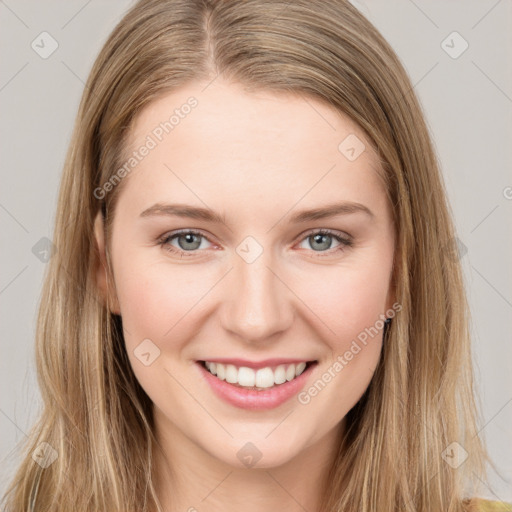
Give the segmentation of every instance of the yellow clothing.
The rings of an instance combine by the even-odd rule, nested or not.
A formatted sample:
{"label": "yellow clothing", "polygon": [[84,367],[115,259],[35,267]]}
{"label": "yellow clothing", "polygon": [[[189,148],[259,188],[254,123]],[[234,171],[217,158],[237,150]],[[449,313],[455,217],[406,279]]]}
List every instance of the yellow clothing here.
{"label": "yellow clothing", "polygon": [[471,512],[512,512],[512,503],[503,502],[499,501],[493,501],[485,499],[480,498],[476,498],[471,500],[471,506],[468,510]]}

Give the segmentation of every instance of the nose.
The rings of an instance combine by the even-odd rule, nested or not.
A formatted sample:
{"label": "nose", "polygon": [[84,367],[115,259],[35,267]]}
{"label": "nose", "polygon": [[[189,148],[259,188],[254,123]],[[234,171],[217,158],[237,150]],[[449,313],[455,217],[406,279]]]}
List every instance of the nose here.
{"label": "nose", "polygon": [[254,262],[248,263],[241,258],[235,257],[233,270],[229,274],[229,278],[224,291],[221,317],[223,328],[244,341],[261,343],[268,339],[275,343],[276,336],[288,329],[293,321],[293,302],[290,298],[294,295],[287,286],[265,251]]}

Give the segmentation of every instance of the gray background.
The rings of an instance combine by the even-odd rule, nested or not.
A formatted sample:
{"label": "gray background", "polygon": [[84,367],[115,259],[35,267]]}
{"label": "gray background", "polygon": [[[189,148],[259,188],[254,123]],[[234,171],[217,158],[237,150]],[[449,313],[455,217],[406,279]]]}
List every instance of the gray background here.
{"label": "gray background", "polygon": [[[402,59],[424,107],[441,162],[456,223],[473,319],[473,349],[478,388],[483,403],[481,429],[500,474],[490,471],[493,490],[482,485],[481,496],[512,501],[512,269],[512,176],[511,170],[512,116],[512,2],[508,0],[457,1],[453,0],[396,0],[392,1],[354,0],[354,4],[378,27]],[[58,185],[70,133],[86,77],[99,50],[111,30],[132,2],[125,0],[45,0],[0,0],[1,45],[0,104],[2,115],[0,124],[1,166],[0,211],[2,254],[0,277],[1,344],[0,373],[1,384],[0,407],[0,494],[17,462],[14,444],[25,436],[38,411],[39,401],[33,354],[35,319],[45,264],[37,254],[43,237],[51,238]],[[45,59],[31,47],[33,40],[40,53],[51,49],[50,36],[39,36],[46,30],[59,46]]]}

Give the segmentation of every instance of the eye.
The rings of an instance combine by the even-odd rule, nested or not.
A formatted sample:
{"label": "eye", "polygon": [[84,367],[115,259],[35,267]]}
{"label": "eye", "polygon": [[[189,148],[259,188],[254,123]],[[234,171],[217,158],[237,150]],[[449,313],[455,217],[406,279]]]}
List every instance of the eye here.
{"label": "eye", "polygon": [[[327,253],[327,255],[331,255],[340,251],[342,251],[349,247],[352,247],[353,243],[352,239],[349,237],[327,229],[322,229],[311,232],[303,238],[303,242],[306,242],[311,246],[315,252]],[[339,245],[333,249],[331,247],[333,239],[337,241]],[[314,255],[322,258],[325,255],[323,254]]]}
{"label": "eye", "polygon": [[[203,240],[209,240],[200,232],[192,230],[183,230],[181,231],[167,234],[158,241],[160,245],[170,252],[179,254],[183,257],[191,256],[194,254],[186,254],[189,253],[194,252],[201,247]],[[176,239],[178,246],[178,248],[170,243]]]}
{"label": "eye", "polygon": [[[175,232],[169,233],[165,235],[158,240],[158,244],[171,253],[178,254],[182,257],[187,257],[194,256],[198,251],[198,249],[205,249],[201,242],[210,240],[202,233],[194,230],[182,230]],[[319,229],[311,232],[301,239],[302,243],[307,242],[313,248],[313,252],[328,253],[326,254],[331,255],[352,246],[353,242],[350,237],[341,234],[327,229]],[[331,247],[333,239],[337,241],[339,245],[333,249]],[[320,257],[324,256],[322,253],[315,256]],[[172,244],[176,240],[177,246]]]}

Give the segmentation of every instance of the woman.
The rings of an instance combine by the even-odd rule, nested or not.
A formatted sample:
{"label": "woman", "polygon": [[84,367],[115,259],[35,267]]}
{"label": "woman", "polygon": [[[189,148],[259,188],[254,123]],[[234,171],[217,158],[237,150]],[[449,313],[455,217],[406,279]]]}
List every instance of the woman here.
{"label": "woman", "polygon": [[45,408],[26,447],[27,454],[5,500],[7,510],[155,511],[202,510],[418,511],[507,510],[508,505],[473,499],[487,457],[476,428],[466,304],[453,227],[443,185],[423,116],[407,76],[391,48],[370,23],[346,1],[291,2],[253,0],[246,2],[150,0],[137,3],[119,23],[98,57],[85,88],[61,184],[54,239],[57,249],[45,280],[37,333],[37,363]]}

